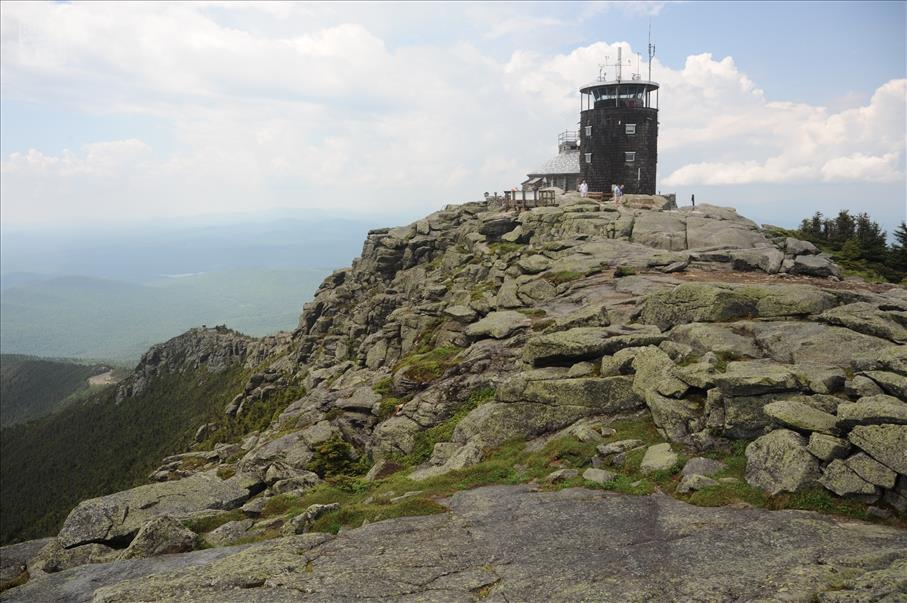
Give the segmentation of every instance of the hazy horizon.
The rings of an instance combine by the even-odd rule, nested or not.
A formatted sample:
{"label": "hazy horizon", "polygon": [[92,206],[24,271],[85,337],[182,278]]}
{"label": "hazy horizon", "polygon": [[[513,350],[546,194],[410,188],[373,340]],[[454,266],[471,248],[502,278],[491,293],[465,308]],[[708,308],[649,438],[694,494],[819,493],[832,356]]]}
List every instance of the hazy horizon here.
{"label": "hazy horizon", "polygon": [[0,91],[0,159],[3,229],[115,227],[142,221],[249,219],[260,212],[329,212],[358,219],[406,222],[452,203],[482,198],[482,192],[509,189],[556,153],[556,133],[576,127],[580,86],[596,78],[603,64],[612,76],[618,47],[629,62],[624,69],[648,77],[647,46],[650,25],[656,47],[651,77],[661,83],[658,188],[686,203],[694,192],[698,201],[732,206],[753,219],[791,225],[813,212],[867,211],[890,232],[906,216],[905,119],[907,112],[907,47],[904,2],[782,3],[467,3],[463,4],[147,3],[2,3],[2,87]]}

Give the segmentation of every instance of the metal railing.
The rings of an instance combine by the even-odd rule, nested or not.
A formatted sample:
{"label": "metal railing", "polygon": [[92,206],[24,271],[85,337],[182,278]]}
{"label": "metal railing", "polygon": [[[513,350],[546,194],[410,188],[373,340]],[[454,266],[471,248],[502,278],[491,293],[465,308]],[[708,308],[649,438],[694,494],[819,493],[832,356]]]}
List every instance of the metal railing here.
{"label": "metal railing", "polygon": [[558,146],[570,142],[578,142],[578,131],[565,130],[564,132],[559,133],[558,138]]}

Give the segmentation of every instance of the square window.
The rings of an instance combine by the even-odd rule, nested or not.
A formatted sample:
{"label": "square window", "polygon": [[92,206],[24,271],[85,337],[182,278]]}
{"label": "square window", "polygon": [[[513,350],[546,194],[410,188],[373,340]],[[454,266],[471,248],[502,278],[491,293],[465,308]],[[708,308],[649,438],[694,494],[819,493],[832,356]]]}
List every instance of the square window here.
{"label": "square window", "polygon": [[625,133],[628,135],[635,135],[636,133],[636,124],[629,124],[629,123],[625,125]]}
{"label": "square window", "polygon": [[591,163],[592,157],[592,153],[585,153],[585,160],[587,164],[590,163]]}
{"label": "square window", "polygon": [[628,163],[635,162],[636,154],[636,152],[628,151],[629,152],[625,152],[625,161]]}
{"label": "square window", "polygon": [[587,136],[587,137],[592,135],[592,127],[591,125],[587,125],[586,127],[585,125],[585,136]]}

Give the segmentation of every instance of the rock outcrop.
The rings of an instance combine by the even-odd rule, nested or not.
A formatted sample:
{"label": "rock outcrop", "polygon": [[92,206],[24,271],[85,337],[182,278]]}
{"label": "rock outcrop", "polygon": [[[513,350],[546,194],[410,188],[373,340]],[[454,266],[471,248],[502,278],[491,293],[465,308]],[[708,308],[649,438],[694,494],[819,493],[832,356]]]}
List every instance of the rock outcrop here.
{"label": "rock outcrop", "polygon": [[[479,464],[494,447],[571,430],[585,438],[602,438],[588,425],[597,418],[640,413],[651,417],[664,443],[647,449],[639,439],[601,445],[598,460],[618,467],[632,454],[643,458],[651,474],[678,470],[680,458],[748,441],[746,480],[772,494],[816,488],[902,513],[907,511],[907,293],[904,288],[842,281],[839,269],[812,246],[765,230],[730,209],[711,206],[663,210],[606,207],[567,195],[560,206],[507,214],[484,202],[450,206],[408,226],[370,231],[359,259],[328,277],[304,309],[295,332],[258,340],[220,328],[189,331],[167,355],[155,346],[120,388],[121,397],[132,395],[162,372],[206,364],[211,371],[241,365],[252,374],[218,422],[202,424],[198,441],[236,433],[245,420],[278,396],[289,396],[265,428],[204,449],[169,457],[152,478],[161,482],[81,503],[68,517],[58,540],[68,550],[91,544],[123,548],[148,521],[164,515],[181,519],[238,507],[250,496],[300,495],[318,486],[333,467],[377,468],[365,478],[372,481],[403,469],[416,481]],[[488,559],[511,558],[513,551],[479,547],[465,553],[455,520],[421,519],[364,528],[334,540],[295,536],[217,561],[205,570],[212,591],[187,574],[99,591],[97,601],[140,600],[148,588],[200,590],[196,600],[233,600],[240,595],[283,598],[302,591],[324,594],[369,587],[373,597],[417,596],[430,581],[439,592],[501,593],[515,601],[529,593],[563,597],[578,567],[617,577],[608,561],[566,557],[563,578],[543,584],[531,578],[535,560],[502,572],[481,569]],[[762,585],[781,583],[813,594],[829,573],[805,560],[799,574],[766,547],[714,548],[729,565],[700,558],[685,582],[672,581],[670,554],[651,570],[659,577],[646,587],[630,575],[604,584],[582,582],[574,598],[625,600],[640,592],[653,599],[691,585],[716,599],[755,596]],[[248,576],[241,561],[254,554],[304,565],[367,552],[375,533],[392,537],[402,524],[449,536],[449,556],[417,576],[397,567],[413,555],[401,549],[393,569],[378,561],[373,571],[391,576],[377,583],[351,571],[313,587],[304,574]],[[798,559],[812,559],[848,538],[900,542],[904,534],[879,536],[815,517],[793,531]],[[608,512],[634,504],[681,518],[700,513],[663,497],[632,500],[576,491],[557,500],[584,525],[583,504]],[[675,541],[695,537],[670,522],[658,527],[637,525],[611,537],[623,547],[646,541],[690,559],[684,548],[711,544]],[[224,525],[220,545],[247,536],[306,530],[313,518],[282,526],[259,519],[264,504],[251,504],[245,518]],[[757,523],[786,521],[786,515],[711,510],[716,532],[738,529],[741,542],[762,542]],[[523,548],[564,543],[543,524],[544,509],[525,512],[539,541],[498,533]],[[717,470],[702,458],[682,477],[686,494],[718,485]],[[470,514],[463,505],[486,500],[457,494],[453,511],[483,522],[509,508],[506,500]],[[584,478],[591,484],[610,484],[609,472],[597,467]],[[549,496],[507,491],[522,506]],[[749,564],[768,564],[761,578],[749,580]],[[565,468],[554,480],[579,479],[580,472]],[[341,550],[337,558],[306,550]]]}
{"label": "rock outcrop", "polygon": [[210,602],[341,601],[353,599],[443,601],[701,601],[758,600],[783,588],[784,600],[852,601],[899,600],[907,554],[907,531],[793,511],[698,508],[663,495],[636,497],[579,489],[542,493],[522,487],[487,487],[453,495],[449,514],[401,519],[371,524],[334,537],[324,534],[293,535],[246,547],[214,549],[186,554],[97,565],[53,575],[8,592],[3,601],[91,601],[98,603],[153,601]]}

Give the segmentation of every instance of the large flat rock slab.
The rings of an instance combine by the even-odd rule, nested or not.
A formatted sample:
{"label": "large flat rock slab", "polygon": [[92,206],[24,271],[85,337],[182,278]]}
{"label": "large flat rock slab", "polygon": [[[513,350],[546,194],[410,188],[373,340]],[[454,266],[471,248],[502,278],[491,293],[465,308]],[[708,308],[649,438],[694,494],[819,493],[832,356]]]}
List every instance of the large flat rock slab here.
{"label": "large flat rock slab", "polygon": [[148,520],[164,515],[178,517],[188,517],[200,511],[211,509],[231,509],[239,506],[249,497],[249,492],[235,480],[224,481],[209,472],[179,480],[145,485],[101,497],[83,501],[68,515],[59,534],[60,542],[67,548],[91,542],[112,543],[127,542]]}
{"label": "large flat rock slab", "polygon": [[[140,601],[229,602],[347,601],[367,599],[374,601],[725,601],[764,600],[783,583],[786,600],[815,600],[825,591],[842,592],[842,569],[855,580],[868,572],[889,569],[907,554],[907,531],[835,519],[808,512],[695,507],[663,495],[633,497],[582,488],[543,493],[521,486],[498,486],[457,493],[449,502],[451,513],[373,523],[330,539],[313,534],[288,537],[255,545],[208,563],[143,577],[125,575],[115,584],[110,571],[80,598],[60,600],[128,603]],[[9,601],[26,601],[23,588],[8,592]],[[100,576],[110,564],[90,567]]]}
{"label": "large flat rock slab", "polygon": [[[165,555],[157,557],[85,565],[33,579],[24,585],[4,592],[0,596],[0,601],[14,603],[24,602],[85,603],[90,602],[96,590],[104,586],[116,584],[132,579],[140,580],[144,577],[153,574],[178,571],[201,566],[209,566],[218,560],[235,555],[249,545],[204,550],[176,555]],[[152,596],[149,600],[160,600]]]}

